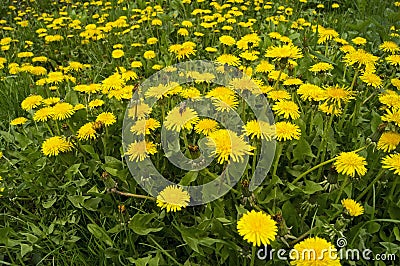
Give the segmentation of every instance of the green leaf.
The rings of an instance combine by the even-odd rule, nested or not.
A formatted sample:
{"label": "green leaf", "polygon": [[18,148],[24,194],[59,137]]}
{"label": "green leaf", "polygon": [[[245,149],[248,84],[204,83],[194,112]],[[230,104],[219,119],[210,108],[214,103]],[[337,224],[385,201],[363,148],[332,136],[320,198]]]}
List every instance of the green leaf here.
{"label": "green leaf", "polygon": [[82,208],[82,204],[83,205],[85,200],[91,197],[89,196],[76,195],[72,196],[68,195],[67,197],[75,207],[80,208]]}
{"label": "green leaf", "polygon": [[373,222],[372,222],[368,224],[367,227],[367,231],[371,234],[373,234],[379,231],[380,227],[381,227],[379,223]]}
{"label": "green leaf", "polygon": [[151,222],[154,218],[158,216],[159,215],[155,213],[149,214],[141,214],[137,213],[132,217],[130,222],[128,226],[131,229],[137,234],[142,235],[146,235],[152,232],[157,232],[162,230],[163,229],[162,225],[160,228],[161,223],[156,223],[152,224]]}
{"label": "green leaf", "polygon": [[70,90],[66,93],[65,100],[65,101],[74,105],[78,104],[79,103],[79,99],[77,94],[74,90]]}
{"label": "green leaf", "polygon": [[198,171],[190,171],[185,174],[185,175],[181,180],[179,184],[183,186],[187,186],[188,185],[192,182],[196,180],[198,176]]}
{"label": "green leaf", "polygon": [[109,236],[104,228],[100,227],[96,224],[88,224],[87,227],[90,233],[91,233],[98,239],[104,242],[105,243],[109,246],[113,246],[113,242],[111,238]]}
{"label": "green leaf", "polygon": [[96,211],[98,209],[98,205],[102,199],[103,198],[92,198],[90,199],[89,199],[83,203],[83,207],[87,209],[92,211]]}
{"label": "green leaf", "polygon": [[20,244],[21,248],[20,253],[21,253],[21,257],[24,257],[25,255],[33,250],[33,247],[27,244]]}
{"label": "green leaf", "polygon": [[297,143],[296,147],[293,151],[294,159],[297,160],[302,160],[307,156],[314,158],[315,158],[315,156],[312,152],[310,145],[308,143],[304,138],[300,138],[298,142]]}
{"label": "green leaf", "polygon": [[85,151],[89,153],[92,157],[93,158],[96,160],[99,160],[99,156],[95,151],[92,145],[81,145],[80,147]]}
{"label": "green leaf", "polygon": [[55,202],[57,201],[57,197],[55,196],[51,198],[47,201],[42,203],[42,206],[46,209],[52,207]]}
{"label": "green leaf", "polygon": [[305,181],[306,185],[304,189],[304,193],[309,194],[314,194],[315,192],[322,191],[323,189],[323,187],[319,184],[312,181],[307,180]]}

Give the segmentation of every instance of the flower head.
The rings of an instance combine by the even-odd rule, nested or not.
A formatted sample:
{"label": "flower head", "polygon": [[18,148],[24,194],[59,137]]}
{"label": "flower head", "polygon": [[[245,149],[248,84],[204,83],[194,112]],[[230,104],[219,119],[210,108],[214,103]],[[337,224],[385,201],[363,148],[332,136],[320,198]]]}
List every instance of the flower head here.
{"label": "flower head", "polygon": [[317,237],[312,237],[306,239],[299,243],[294,246],[294,250],[297,251],[290,254],[295,254],[295,256],[291,255],[290,257],[292,260],[290,265],[307,266],[341,266],[340,261],[336,253],[335,247],[330,243],[324,239]]}
{"label": "flower head", "polygon": [[295,139],[299,139],[301,134],[300,128],[295,124],[293,124],[289,122],[277,122],[275,125],[276,135],[276,139],[279,141],[283,141]]}
{"label": "flower head", "polygon": [[29,111],[30,110],[40,105],[43,99],[43,97],[39,95],[31,95],[24,99],[21,104],[22,109]]}
{"label": "flower head", "polygon": [[351,216],[358,216],[364,213],[364,209],[360,204],[355,201],[351,199],[343,199],[341,202],[343,206],[347,211],[350,215]]}
{"label": "flower head", "polygon": [[183,111],[181,107],[176,107],[170,111],[167,116],[164,122],[165,128],[169,130],[177,131],[178,132],[182,130],[183,129],[191,129],[193,125],[197,123],[199,119],[196,111],[192,109],[187,107],[186,107]]}
{"label": "flower head", "polygon": [[168,186],[159,193],[157,197],[157,206],[161,207],[161,210],[165,208],[168,212],[172,211],[175,212],[184,208],[188,205],[190,200],[190,196],[186,190],[185,192],[182,188],[175,185],[171,185],[169,186]]}
{"label": "flower head", "polygon": [[334,165],[337,171],[338,172],[345,175],[350,175],[348,176],[354,177],[356,173],[360,176],[366,175],[367,169],[365,166],[367,165],[365,158],[360,156],[354,152],[342,152],[336,159],[334,163]]}
{"label": "flower head", "polygon": [[253,210],[250,212],[245,213],[238,221],[237,224],[237,228],[239,235],[243,236],[244,239],[255,246],[267,245],[274,241],[277,234],[278,229],[275,221],[268,215],[262,212],[257,212]]}
{"label": "flower head", "polygon": [[81,140],[95,139],[96,137],[96,131],[93,126],[94,126],[94,124],[93,122],[89,122],[84,125],[78,130],[77,135],[78,139]]}
{"label": "flower head", "polygon": [[61,103],[58,103],[52,107],[53,116],[51,117],[55,120],[63,120],[70,117],[75,113],[74,108],[74,106],[69,103],[63,102],[59,102]]}
{"label": "flower head", "polygon": [[293,119],[296,119],[300,117],[299,108],[296,103],[295,103],[292,101],[283,100],[275,103],[272,109],[277,115],[281,115],[286,119],[290,118],[289,117]]}
{"label": "flower head", "polygon": [[55,136],[45,140],[42,145],[42,151],[45,156],[55,156],[59,154],[60,153],[70,151],[72,148],[72,144],[60,136]]}
{"label": "flower head", "polygon": [[10,125],[14,126],[19,125],[25,124],[28,120],[27,118],[23,117],[19,117],[14,119],[10,122]]}
{"label": "flower head", "polygon": [[203,119],[202,119],[195,125],[195,129],[196,133],[200,134],[200,133],[205,135],[206,136],[207,136],[212,132],[218,129],[218,123],[214,120],[207,118]]}
{"label": "flower head", "polygon": [[303,56],[301,52],[300,48],[297,47],[293,45],[289,44],[290,45],[276,46],[272,46],[268,48],[265,56],[269,58],[275,58],[279,60],[284,58],[289,59],[295,59],[302,58]]}
{"label": "flower head", "polygon": [[157,153],[156,145],[152,142],[148,141],[135,141],[129,145],[125,154],[129,156],[129,160],[137,162],[142,161],[147,158],[151,155]]}
{"label": "flower head", "polygon": [[385,156],[382,160],[382,164],[383,164],[382,168],[388,169],[394,171],[394,173],[400,175],[400,154],[392,154]]}
{"label": "flower head", "polygon": [[212,153],[217,156],[217,161],[221,164],[226,161],[228,162],[231,158],[233,162],[243,161],[243,156],[252,154],[253,147],[246,142],[243,138],[243,136],[239,136],[234,132],[230,130],[226,129],[220,129],[209,134],[207,143],[206,144],[214,149]]}
{"label": "flower head", "polygon": [[100,122],[106,126],[108,126],[114,124],[116,122],[116,118],[114,114],[109,112],[103,112],[98,115],[96,119],[96,122]]}
{"label": "flower head", "polygon": [[400,134],[395,132],[386,132],[382,134],[377,144],[377,148],[380,150],[382,150],[385,152],[389,152],[396,149],[397,145],[399,145],[400,141]]}

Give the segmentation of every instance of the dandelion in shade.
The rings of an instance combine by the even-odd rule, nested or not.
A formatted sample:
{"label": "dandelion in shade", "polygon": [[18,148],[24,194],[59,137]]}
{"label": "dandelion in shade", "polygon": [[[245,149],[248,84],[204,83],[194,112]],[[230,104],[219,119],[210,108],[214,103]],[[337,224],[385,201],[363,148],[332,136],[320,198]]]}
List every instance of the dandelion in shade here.
{"label": "dandelion in shade", "polygon": [[360,204],[355,201],[351,199],[343,199],[341,202],[343,207],[344,207],[350,216],[359,216],[363,214],[364,213],[364,209]]}

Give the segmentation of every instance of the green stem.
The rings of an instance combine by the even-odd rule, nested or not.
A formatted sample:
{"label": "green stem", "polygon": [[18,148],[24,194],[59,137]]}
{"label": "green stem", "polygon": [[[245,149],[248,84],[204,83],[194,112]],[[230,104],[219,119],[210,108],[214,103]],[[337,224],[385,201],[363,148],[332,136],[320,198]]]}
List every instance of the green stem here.
{"label": "green stem", "polygon": [[335,201],[335,205],[336,204],[338,203],[340,199],[344,189],[347,185],[349,180],[349,176],[347,175],[346,175],[341,187],[340,188],[339,193]]}
{"label": "green stem", "polygon": [[256,247],[257,246],[252,246],[252,252],[250,266],[254,266],[255,261]]}
{"label": "green stem", "polygon": [[[322,149],[321,161],[324,161],[325,159],[327,147],[324,147],[327,145],[328,141],[328,134],[332,124],[334,115],[335,107],[334,105],[332,113],[326,126],[323,133],[323,138],[318,150],[316,159],[318,159]],[[320,169],[319,170],[317,176],[320,176],[322,172],[322,168]]]}
{"label": "green stem", "polygon": [[369,184],[367,188],[363,190],[363,191],[356,199],[356,201],[359,201],[373,186],[383,175],[385,171],[383,170],[381,170],[373,181]]}
{"label": "green stem", "polygon": [[279,162],[280,157],[282,153],[283,147],[283,143],[277,142],[277,148],[275,157],[275,161],[274,163],[272,176],[276,176],[276,174]]}

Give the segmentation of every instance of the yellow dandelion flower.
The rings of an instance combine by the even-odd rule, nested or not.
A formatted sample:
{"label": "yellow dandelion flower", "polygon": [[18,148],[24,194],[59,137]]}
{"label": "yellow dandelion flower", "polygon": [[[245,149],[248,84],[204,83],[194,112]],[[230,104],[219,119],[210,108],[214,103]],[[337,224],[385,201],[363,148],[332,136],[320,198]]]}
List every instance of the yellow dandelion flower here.
{"label": "yellow dandelion flower", "polygon": [[238,221],[237,224],[237,228],[238,232],[247,242],[251,243],[255,246],[267,245],[274,241],[276,237],[278,229],[276,222],[272,219],[270,215],[252,210],[253,211],[245,213]]}
{"label": "yellow dandelion flower", "polygon": [[258,73],[267,73],[274,70],[275,68],[275,66],[274,65],[269,63],[268,61],[262,60],[256,67],[255,72]]}
{"label": "yellow dandelion flower", "polygon": [[183,208],[187,207],[190,201],[190,196],[186,190],[185,192],[182,188],[175,185],[170,185],[165,188],[158,194],[157,199],[157,206],[161,207],[161,209],[166,209],[168,213],[169,212],[171,211],[176,212],[177,210],[181,210]]}
{"label": "yellow dandelion flower", "polygon": [[93,122],[89,122],[84,125],[78,130],[77,135],[78,139],[81,140],[96,139],[96,131],[93,126],[94,124]]}
{"label": "yellow dandelion flower", "polygon": [[138,135],[149,134],[151,133],[150,130],[154,130],[160,127],[160,122],[154,119],[154,118],[151,118],[147,119],[143,119],[136,121],[134,125],[131,126],[130,131],[135,134]]}
{"label": "yellow dandelion flower", "polygon": [[341,152],[339,156],[336,159],[333,165],[334,165],[338,173],[351,176],[351,177],[355,177],[356,172],[359,176],[361,176],[365,175],[367,171],[366,167],[367,163],[364,157],[360,156],[354,152]]}
{"label": "yellow dandelion flower", "polygon": [[382,121],[391,122],[395,123],[398,126],[400,126],[400,109],[398,110],[394,110],[392,111],[388,109],[385,111],[388,113],[381,117]]}
{"label": "yellow dandelion flower", "polygon": [[33,118],[34,121],[38,121],[42,122],[46,121],[54,115],[54,112],[52,107],[44,107],[44,108],[37,110],[34,115]]}
{"label": "yellow dandelion flower", "polygon": [[396,149],[396,148],[400,142],[400,134],[395,132],[384,132],[381,136],[377,144],[377,148],[380,150],[382,150],[385,152],[389,152]]}
{"label": "yellow dandelion flower", "polygon": [[272,101],[284,100],[291,99],[291,95],[285,90],[272,90],[274,91],[269,91],[267,94],[267,98],[274,100]]}
{"label": "yellow dandelion flower", "polygon": [[218,124],[219,123],[214,120],[207,118],[206,119],[202,119],[196,124],[194,130],[195,128],[196,133],[206,135],[204,136],[208,136],[211,133],[217,130],[219,126]]}
{"label": "yellow dandelion flower", "polygon": [[27,118],[23,117],[19,117],[14,119],[10,122],[10,125],[14,126],[18,125],[22,125],[26,123],[28,120]]}
{"label": "yellow dandelion flower", "polygon": [[400,154],[392,154],[385,156],[382,160],[382,164],[383,164],[382,168],[388,169],[394,171],[394,174],[396,174],[400,175]]}
{"label": "yellow dandelion flower", "polygon": [[129,160],[137,162],[142,161],[147,158],[151,155],[157,153],[156,145],[152,142],[144,141],[135,141],[129,145],[125,154],[129,156]]}
{"label": "yellow dandelion flower", "polygon": [[334,68],[331,63],[319,62],[321,63],[317,63],[311,66],[309,69],[311,72],[316,72],[314,73],[319,72],[328,71],[334,69]]}
{"label": "yellow dandelion flower", "polygon": [[360,76],[360,79],[368,85],[374,87],[374,88],[378,88],[382,86],[382,82],[381,78],[377,75],[372,73],[367,73],[367,72]]}
{"label": "yellow dandelion flower", "polygon": [[215,60],[219,63],[224,64],[226,64],[232,66],[239,66],[240,62],[240,59],[237,57],[233,55],[229,54],[224,54],[220,56]]}
{"label": "yellow dandelion flower", "polygon": [[60,153],[70,151],[72,148],[72,144],[64,139],[63,137],[59,136],[55,136],[45,140],[42,145],[42,151],[45,156],[56,156]]}
{"label": "yellow dandelion flower", "polygon": [[255,137],[258,139],[264,139],[269,141],[273,139],[275,136],[275,125],[272,125],[267,122],[263,121],[252,120],[248,122],[243,126],[244,132],[244,134],[248,136],[252,139]]}
{"label": "yellow dandelion flower", "polygon": [[295,139],[299,139],[301,134],[301,130],[300,129],[296,124],[291,124],[293,123],[282,121],[284,122],[278,122],[275,124],[276,138],[279,141],[283,141]]}
{"label": "yellow dandelion flower", "polygon": [[337,116],[339,116],[342,112],[342,110],[334,105],[332,104],[328,104],[326,101],[318,106],[318,109],[325,113],[326,114],[332,115],[333,114]]}
{"label": "yellow dandelion flower", "polygon": [[281,115],[286,119],[290,118],[295,119],[299,118],[300,116],[298,105],[292,101],[282,100],[277,102],[273,105],[272,109],[277,115]]}
{"label": "yellow dandelion flower", "polygon": [[354,38],[351,40],[354,44],[359,45],[363,45],[367,43],[367,40],[365,38],[359,37],[355,37],[357,38]]}
{"label": "yellow dandelion flower", "polygon": [[226,35],[222,35],[224,36],[219,37],[219,41],[223,44],[229,46],[231,46],[235,44],[236,42],[234,38],[233,37]]}
{"label": "yellow dandelion flower", "polygon": [[400,50],[399,46],[394,42],[392,41],[384,41],[379,47],[379,49],[385,52],[389,52],[393,54],[394,54]]}
{"label": "yellow dandelion flower", "polygon": [[21,104],[21,108],[28,111],[32,109],[37,107],[38,106],[42,103],[43,97],[39,95],[31,95],[24,99]]}
{"label": "yellow dandelion flower", "polygon": [[230,130],[224,129],[220,129],[209,134],[207,143],[206,144],[214,149],[212,153],[217,156],[218,163],[222,164],[226,161],[227,162],[231,159],[235,162],[242,161],[244,156],[253,154],[252,152],[255,148],[250,145],[244,140],[243,136],[239,136],[234,132]]}
{"label": "yellow dandelion flower", "polygon": [[144,103],[139,103],[137,104],[133,104],[128,110],[128,115],[130,118],[137,119],[142,119],[144,118],[151,113],[152,110],[149,105],[148,105]]}
{"label": "yellow dandelion flower", "polygon": [[101,107],[100,106],[104,105],[105,102],[102,100],[100,99],[96,99],[91,101],[88,104],[88,106],[91,108]]}
{"label": "yellow dandelion flower", "polygon": [[400,55],[391,55],[385,58],[385,60],[389,62],[391,65],[398,66],[400,65]]}
{"label": "yellow dandelion flower", "polygon": [[96,122],[101,122],[103,125],[108,126],[114,124],[116,122],[116,118],[114,114],[110,112],[103,112],[99,114],[96,119]]}
{"label": "yellow dandelion flower", "polygon": [[265,56],[269,58],[274,58],[278,60],[285,59],[295,59],[302,58],[303,56],[301,52],[300,48],[291,44],[287,45],[279,46],[272,46],[268,48]]}
{"label": "yellow dandelion flower", "polygon": [[65,102],[60,102],[62,103],[58,103],[52,107],[53,113],[52,119],[57,120],[63,120],[67,118],[69,118],[75,113],[74,106],[70,104]]}
{"label": "yellow dandelion flower", "polygon": [[195,124],[200,120],[196,111],[190,108],[186,108],[183,110],[179,107],[175,107],[175,108],[168,112],[167,116],[164,122],[164,125],[166,129],[175,131],[179,132],[183,129],[187,129],[190,130],[193,126]]}
{"label": "yellow dandelion flower", "polygon": [[354,99],[353,94],[354,96],[354,92],[347,89],[347,88],[336,85],[337,86],[332,86],[325,88],[324,94],[325,94],[326,99],[329,103],[333,103],[337,105],[340,109],[342,103],[347,103],[350,99]]}
{"label": "yellow dandelion flower", "polygon": [[364,213],[364,209],[360,204],[355,201],[351,199],[344,199],[341,201],[342,205],[350,215],[351,216],[358,216],[363,214]]}
{"label": "yellow dandelion flower", "polygon": [[150,60],[148,59],[152,59],[156,57],[156,53],[154,51],[150,50],[149,50],[147,51],[143,54],[143,56],[144,58]]}
{"label": "yellow dandelion flower", "polygon": [[390,108],[392,108],[395,110],[396,110],[400,109],[400,96],[397,92],[389,90],[386,90],[383,94],[379,95],[379,101],[383,104]]}
{"label": "yellow dandelion flower", "polygon": [[[341,265],[336,249],[333,245],[324,239],[317,237],[312,237],[306,239],[299,243],[294,246],[294,250],[297,252],[291,252],[290,259],[293,259],[290,263],[291,265],[306,266],[316,266],[320,265],[339,266]],[[331,251],[328,253],[327,251]]]}

